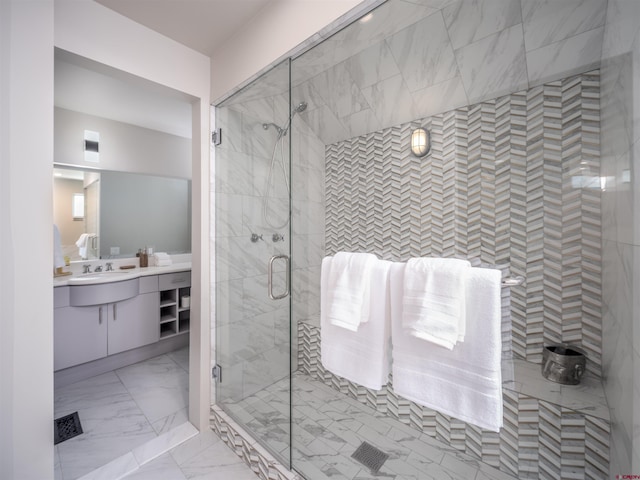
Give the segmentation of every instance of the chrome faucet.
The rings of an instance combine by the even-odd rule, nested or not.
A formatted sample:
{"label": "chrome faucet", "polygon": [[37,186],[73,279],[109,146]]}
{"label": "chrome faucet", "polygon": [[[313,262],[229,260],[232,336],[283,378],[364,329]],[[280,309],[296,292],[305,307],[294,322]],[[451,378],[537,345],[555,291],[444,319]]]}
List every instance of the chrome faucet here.
{"label": "chrome faucet", "polygon": [[107,272],[112,271],[113,271],[112,263],[111,262],[107,262],[106,265],[106,270]]}
{"label": "chrome faucet", "polygon": [[99,266],[96,267],[94,271],[95,272],[102,272],[103,268],[100,264]]}
{"label": "chrome faucet", "polygon": [[91,273],[91,265],[87,264],[83,265],[83,274]]}

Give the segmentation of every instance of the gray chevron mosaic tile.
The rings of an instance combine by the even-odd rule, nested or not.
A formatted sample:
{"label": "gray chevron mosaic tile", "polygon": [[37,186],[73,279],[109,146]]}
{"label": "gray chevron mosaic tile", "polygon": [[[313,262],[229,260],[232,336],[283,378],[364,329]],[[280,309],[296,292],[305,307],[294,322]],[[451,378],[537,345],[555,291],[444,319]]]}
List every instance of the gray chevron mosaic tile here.
{"label": "gray chevron mosaic tile", "polygon": [[[405,261],[410,257],[434,255],[467,258],[476,263],[495,265],[507,273],[526,277],[526,285],[503,292],[503,353],[540,364],[543,345],[560,341],[580,345],[589,354],[588,370],[600,377],[602,344],[599,160],[599,71],[593,71],[492,100],[330,145],[326,149],[326,240],[327,256],[343,250],[371,252],[386,260]],[[394,395],[392,383],[379,392],[368,391],[324,370],[320,362],[319,328],[299,323],[300,365],[306,374],[359,401],[426,434],[518,478],[606,478],[608,474],[608,422],[511,391],[504,390],[504,426],[499,434],[482,430]],[[408,150],[410,132],[420,125],[431,132],[431,153],[423,159],[414,158]]]}
{"label": "gray chevron mosaic tile", "polygon": [[[517,357],[541,363],[543,345],[562,341],[582,346],[589,356],[588,371],[601,376],[601,255],[599,169],[599,71],[594,71],[456,110],[326,146],[326,255],[342,251],[367,251],[387,260],[404,261],[413,256],[456,256],[491,265],[527,278],[524,286],[511,289],[511,352]],[[431,154],[421,159],[414,157],[408,148],[411,131],[420,125],[431,131]]]}

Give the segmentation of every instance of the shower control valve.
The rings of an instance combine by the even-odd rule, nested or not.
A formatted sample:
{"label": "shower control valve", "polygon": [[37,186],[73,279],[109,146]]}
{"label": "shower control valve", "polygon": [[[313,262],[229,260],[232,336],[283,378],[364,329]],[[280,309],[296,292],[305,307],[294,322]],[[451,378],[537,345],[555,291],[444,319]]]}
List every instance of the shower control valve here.
{"label": "shower control valve", "polygon": [[275,242],[284,241],[284,236],[283,234],[275,233],[272,236],[272,240],[275,244]]}
{"label": "shower control valve", "polygon": [[251,238],[251,242],[254,243],[258,242],[259,240],[263,240],[262,235],[263,234],[259,235],[255,233],[252,233]]}

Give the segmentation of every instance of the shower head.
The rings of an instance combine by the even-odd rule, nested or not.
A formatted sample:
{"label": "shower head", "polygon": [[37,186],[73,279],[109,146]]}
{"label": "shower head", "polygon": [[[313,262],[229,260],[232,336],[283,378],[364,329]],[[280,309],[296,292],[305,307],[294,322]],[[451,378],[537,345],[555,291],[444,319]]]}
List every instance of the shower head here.
{"label": "shower head", "polygon": [[292,110],[290,116],[284,125],[281,127],[272,122],[262,124],[263,129],[267,130],[272,127],[274,127],[278,133],[279,138],[280,138],[287,134],[293,117],[296,113],[300,113],[307,109],[307,102],[302,101]]}

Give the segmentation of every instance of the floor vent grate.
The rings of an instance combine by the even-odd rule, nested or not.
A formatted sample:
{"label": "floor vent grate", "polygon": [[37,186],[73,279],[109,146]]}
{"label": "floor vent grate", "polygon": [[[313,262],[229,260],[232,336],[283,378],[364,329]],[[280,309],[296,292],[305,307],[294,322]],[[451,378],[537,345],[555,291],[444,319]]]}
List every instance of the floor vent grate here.
{"label": "floor vent grate", "polygon": [[389,455],[370,444],[364,441],[351,456],[351,457],[371,470],[372,475],[378,472],[384,463],[389,457]]}
{"label": "floor vent grate", "polygon": [[83,433],[82,427],[79,419],[78,412],[76,412],[54,420],[54,444],[58,444]]}

